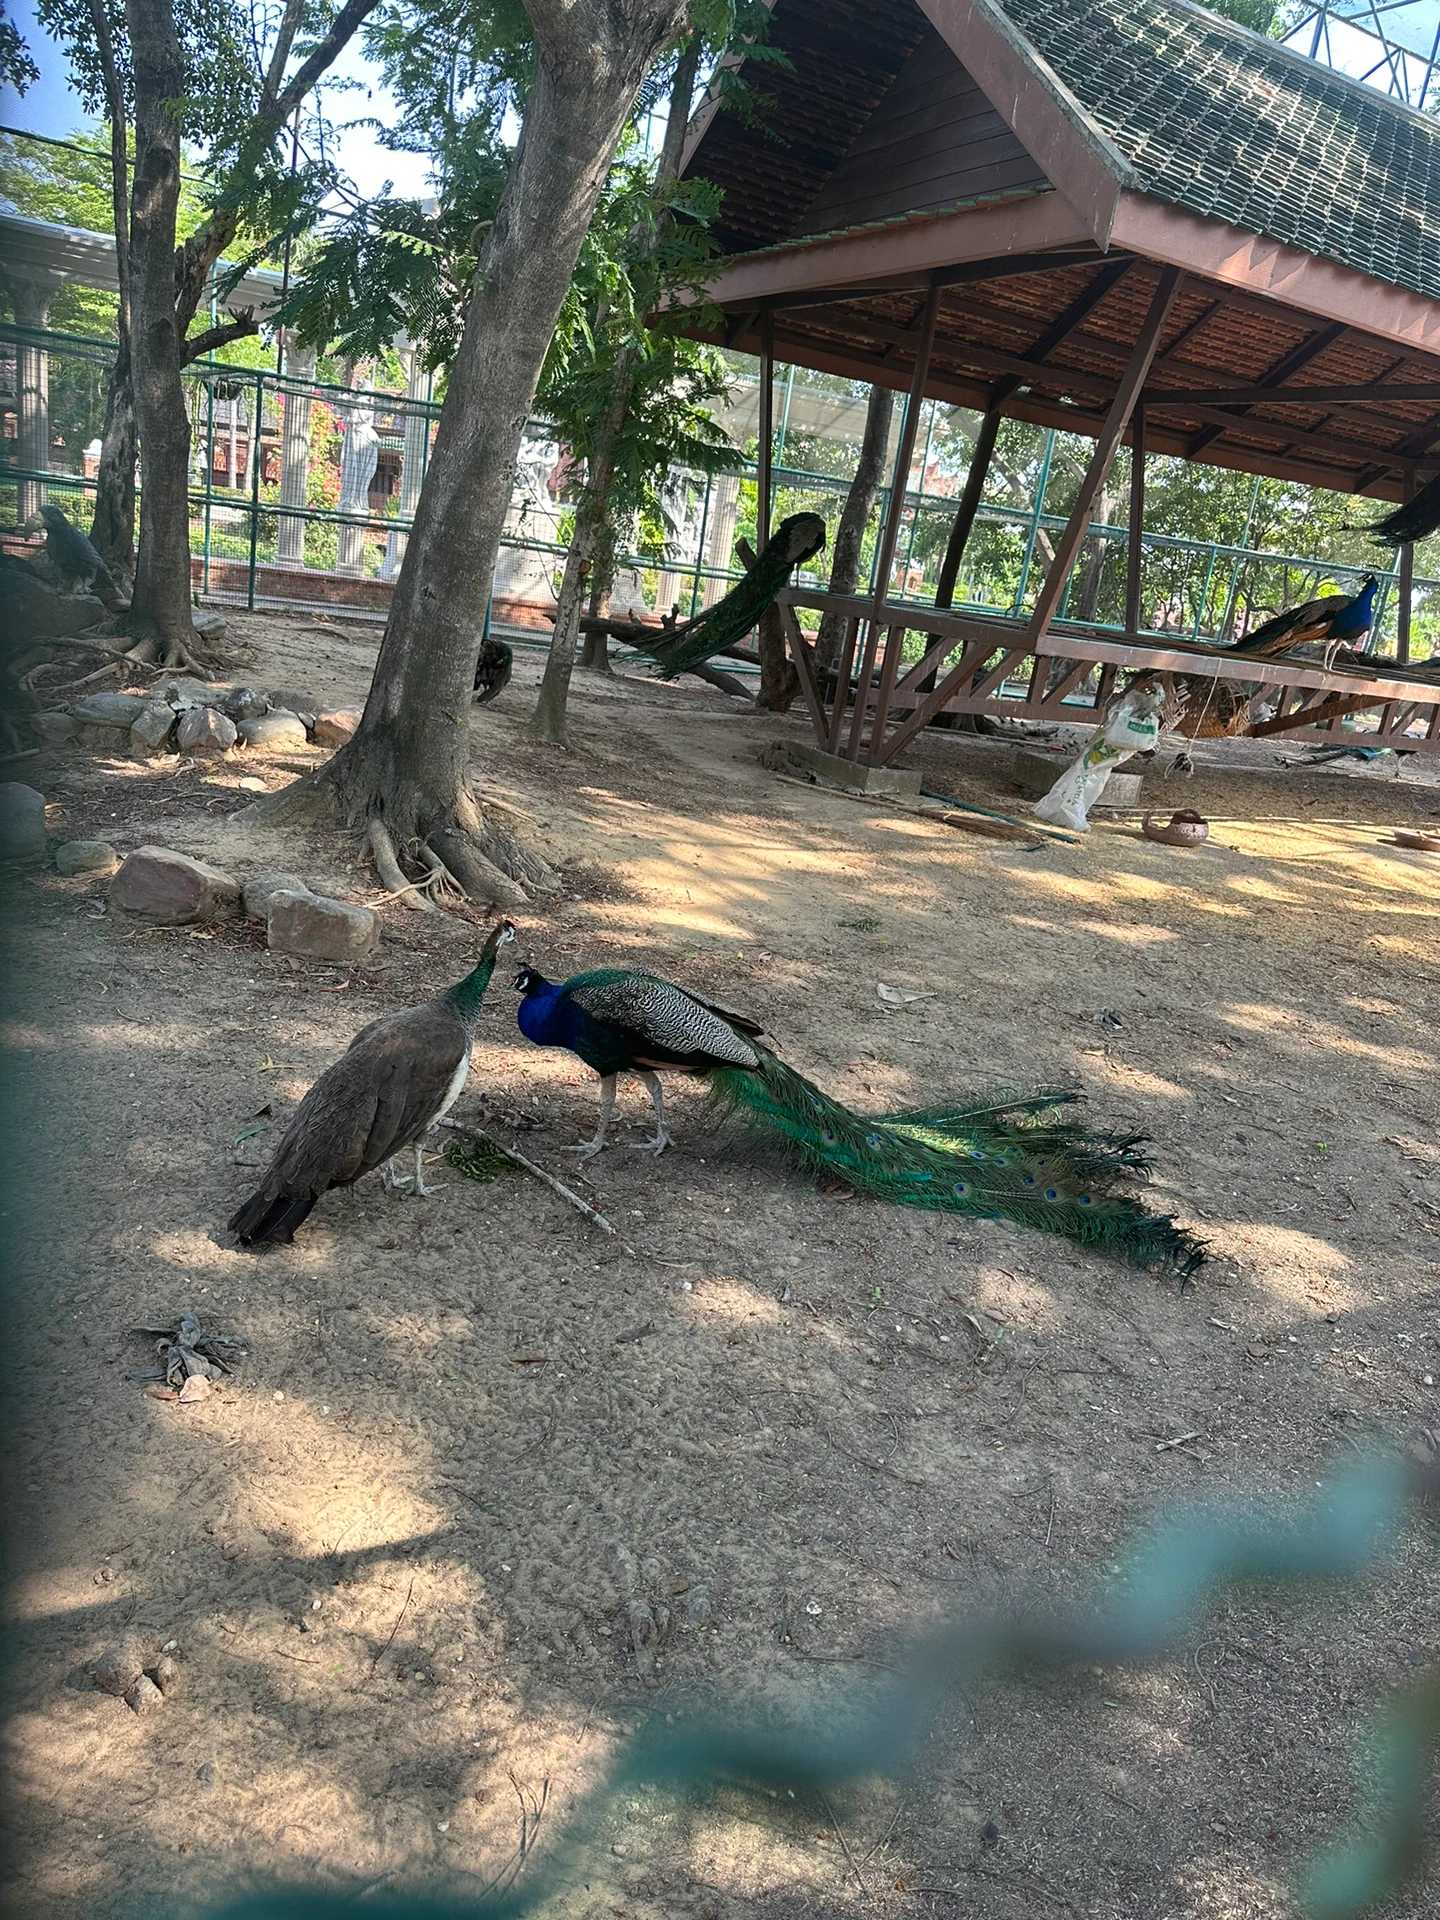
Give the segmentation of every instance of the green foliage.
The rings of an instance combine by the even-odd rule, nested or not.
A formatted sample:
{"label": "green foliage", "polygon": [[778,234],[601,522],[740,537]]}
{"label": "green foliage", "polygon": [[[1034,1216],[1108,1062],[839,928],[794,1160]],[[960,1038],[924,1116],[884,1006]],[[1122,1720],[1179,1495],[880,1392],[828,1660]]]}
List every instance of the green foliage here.
{"label": "green foliage", "polygon": [[23,95],[40,77],[38,68],[19,31],[10,19],[4,5],[0,3],[0,86],[13,88],[16,93]]}

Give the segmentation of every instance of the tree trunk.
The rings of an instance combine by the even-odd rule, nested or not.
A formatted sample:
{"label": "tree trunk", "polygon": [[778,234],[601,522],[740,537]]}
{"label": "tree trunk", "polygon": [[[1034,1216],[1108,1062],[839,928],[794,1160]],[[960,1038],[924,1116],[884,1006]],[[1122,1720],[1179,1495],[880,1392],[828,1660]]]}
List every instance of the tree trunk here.
{"label": "tree trunk", "polygon": [[[893,413],[894,395],[890,388],[874,385],[871,390],[857,467],[835,537],[829,591],[839,594],[853,594],[859,585],[861,558],[865,531],[882,476]],[[817,632],[815,651],[817,673],[823,674],[834,671],[842,644],[845,621],[841,614],[824,613]]]}
{"label": "tree trunk", "polygon": [[[638,359],[633,347],[625,347],[617,356],[609,403],[597,428],[587,460],[587,474],[577,509],[575,530],[563,577],[552,642],[530,733],[549,744],[565,745],[568,692],[576,656],[581,602],[602,538],[615,457],[634,395]],[[671,90],[666,131],[655,173],[655,187],[667,186],[677,175],[701,53],[700,35],[693,33],[679,60]]]}
{"label": "tree trunk", "polygon": [[127,594],[132,592],[135,573],[135,471],[138,454],[131,361],[130,190],[126,108],[104,0],[90,0],[89,10],[100,63],[110,135],[111,201],[117,272],[117,351],[108,380],[91,538],[116,583]]}
{"label": "tree trunk", "polygon": [[90,538],[122,593],[132,593],[136,566],[135,547],[135,472],[138,450],[130,349],[127,334],[123,329],[106,391],[105,414]]}
{"label": "tree trunk", "polygon": [[[609,653],[609,636],[604,630],[590,632],[585,636],[579,662],[582,669],[613,676]],[[592,569],[591,586],[587,611],[592,618],[601,616],[608,604],[609,590],[602,582],[598,571]]]}
{"label": "tree trunk", "polygon": [[175,257],[181,150],[180,110],[185,84],[185,70],[171,0],[125,0],[134,72],[136,149],[130,251],[134,391],[140,439],[142,488],[139,556],[129,625],[139,657],[160,660],[165,666],[204,671],[192,652],[188,488],[190,450],[176,309]]}
{"label": "tree trunk", "polygon": [[646,67],[678,21],[681,0],[526,0],[538,51],[522,135],[497,215],[481,256],[428,470],[361,725],[353,738],[300,794],[291,788],[263,813],[282,817],[322,788],[334,794],[347,818],[371,821],[393,843],[424,842],[467,893],[508,907],[525,903],[524,883],[554,885],[554,876],[504,829],[485,822],[467,785],[468,727],[480,615],[488,600],[520,442],[544,358],[610,160]]}
{"label": "tree trunk", "polygon": [[[788,654],[786,644],[786,616],[773,601],[760,615],[756,627],[758,656],[760,665],[760,687],[754,702],[757,710],[783,713],[788,711],[799,691],[799,674]],[[748,571],[754,569],[757,556],[749,541],[742,537],[735,544],[735,549]]]}
{"label": "tree trunk", "polygon": [[[552,745],[565,746],[568,692],[577,649],[580,617],[600,539],[610,467],[597,456],[597,469],[588,473],[577,508],[575,525],[562,579],[551,643],[538,700],[528,731],[533,738]],[[601,431],[608,452],[615,438]]]}

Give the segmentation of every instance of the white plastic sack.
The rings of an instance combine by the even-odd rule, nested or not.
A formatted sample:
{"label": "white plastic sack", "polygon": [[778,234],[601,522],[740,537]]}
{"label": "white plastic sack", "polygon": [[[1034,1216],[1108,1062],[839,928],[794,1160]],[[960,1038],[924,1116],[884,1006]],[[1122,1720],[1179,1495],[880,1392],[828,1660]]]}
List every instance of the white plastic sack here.
{"label": "white plastic sack", "polygon": [[1138,683],[1123,695],[1081,754],[1033,809],[1037,817],[1047,822],[1083,833],[1088,831],[1090,810],[1096,805],[1117,763],[1134,753],[1154,749],[1158,741],[1164,697],[1162,689],[1154,683]]}

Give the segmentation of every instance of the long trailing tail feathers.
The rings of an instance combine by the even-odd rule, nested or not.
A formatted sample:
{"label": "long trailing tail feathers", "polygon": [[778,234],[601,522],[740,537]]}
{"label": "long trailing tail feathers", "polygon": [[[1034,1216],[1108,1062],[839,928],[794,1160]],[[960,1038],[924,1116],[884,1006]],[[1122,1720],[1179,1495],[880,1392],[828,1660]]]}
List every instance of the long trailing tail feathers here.
{"label": "long trailing tail feathers", "polygon": [[859,1193],[897,1204],[988,1219],[1001,1219],[1068,1237],[1143,1267],[1167,1267],[1187,1278],[1205,1258],[1204,1246],[1166,1216],[1153,1214],[1111,1187],[1144,1178],[1150,1169],[1138,1135],[1091,1135],[1079,1125],[1049,1122],[1045,1116],[1081,1097],[1071,1088],[989,1096],[970,1102],[868,1115],[855,1114],[763,1048],[757,1069],[717,1069],[710,1076],[711,1097],[717,1106],[784,1138],[813,1170],[841,1178]]}

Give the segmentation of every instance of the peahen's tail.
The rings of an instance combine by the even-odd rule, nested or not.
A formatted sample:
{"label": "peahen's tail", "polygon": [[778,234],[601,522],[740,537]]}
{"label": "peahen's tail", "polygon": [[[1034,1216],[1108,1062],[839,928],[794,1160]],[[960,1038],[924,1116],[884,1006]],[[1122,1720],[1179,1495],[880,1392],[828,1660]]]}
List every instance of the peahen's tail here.
{"label": "peahen's tail", "polygon": [[1061,1234],[1139,1266],[1169,1268],[1187,1279],[1206,1258],[1206,1247],[1167,1216],[1152,1214],[1114,1187],[1142,1180],[1149,1170],[1141,1136],[1098,1134],[1051,1116],[1082,1097],[1070,1088],[990,1095],[970,1102],[868,1115],[855,1114],[762,1048],[756,1069],[720,1068],[709,1074],[712,1101],[721,1109],[786,1140],[814,1171],[833,1174],[864,1195],[898,1204],[1014,1223]]}

